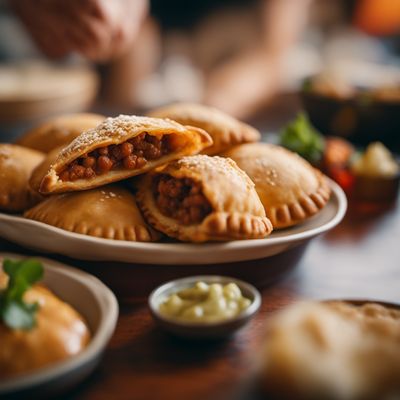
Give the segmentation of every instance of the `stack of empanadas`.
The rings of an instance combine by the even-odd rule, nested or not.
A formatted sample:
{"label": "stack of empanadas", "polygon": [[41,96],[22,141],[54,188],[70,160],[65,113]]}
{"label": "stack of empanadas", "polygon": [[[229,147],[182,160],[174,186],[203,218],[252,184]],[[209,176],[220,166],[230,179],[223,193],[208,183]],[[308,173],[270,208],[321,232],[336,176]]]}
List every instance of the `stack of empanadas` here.
{"label": "stack of empanadas", "polygon": [[[329,199],[330,191],[325,177],[298,156],[279,147],[266,144],[251,144],[260,139],[260,133],[255,129],[217,110],[195,104],[177,104],[150,112],[151,117],[122,115],[105,119],[101,115],[81,114],[60,117],[35,128],[18,140],[19,145],[0,145],[0,208],[5,211],[22,212],[28,218],[74,232],[110,239],[138,241],[155,241],[163,234],[179,240],[195,242],[266,238],[274,228],[286,227],[300,222],[319,211]],[[26,147],[39,149],[46,154]]]}

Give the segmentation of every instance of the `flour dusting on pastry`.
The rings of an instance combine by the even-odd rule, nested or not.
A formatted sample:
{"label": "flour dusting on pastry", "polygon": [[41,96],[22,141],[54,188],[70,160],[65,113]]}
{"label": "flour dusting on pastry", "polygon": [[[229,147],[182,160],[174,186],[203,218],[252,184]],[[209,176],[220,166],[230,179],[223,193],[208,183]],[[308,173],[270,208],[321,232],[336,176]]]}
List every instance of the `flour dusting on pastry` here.
{"label": "flour dusting on pastry", "polygon": [[187,155],[196,154],[204,148],[212,144],[212,140],[206,132],[198,128],[181,125],[173,121],[146,117],[121,115],[115,118],[108,118],[95,128],[82,133],[68,146],[61,151],[40,185],[40,192],[44,194],[83,190],[93,188],[141,174],[161,165]]}

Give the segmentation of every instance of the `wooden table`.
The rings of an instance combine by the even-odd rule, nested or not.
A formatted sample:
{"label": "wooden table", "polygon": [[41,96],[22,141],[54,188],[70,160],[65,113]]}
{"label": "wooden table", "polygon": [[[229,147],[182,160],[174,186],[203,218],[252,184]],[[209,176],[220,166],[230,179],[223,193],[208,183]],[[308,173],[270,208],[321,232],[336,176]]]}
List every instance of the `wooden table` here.
{"label": "wooden table", "polygon": [[[252,383],[257,372],[257,357],[262,339],[266,317],[272,312],[300,298],[368,298],[400,303],[400,207],[394,206],[376,211],[361,212],[358,207],[351,206],[343,222],[330,232],[313,240],[298,265],[278,282],[262,290],[263,301],[261,310],[245,329],[229,340],[214,343],[188,342],[172,338],[157,329],[152,320],[145,302],[121,306],[117,328],[99,367],[86,381],[64,397],[71,399],[249,399],[256,397]],[[15,246],[0,240],[0,251],[24,251]]]}
{"label": "wooden table", "polygon": [[[232,339],[215,343],[188,342],[170,337],[155,327],[145,303],[122,305],[117,328],[99,367],[86,381],[65,397],[71,399],[215,399],[247,399],[255,396],[252,383],[257,371],[257,357],[263,333],[265,320],[270,313],[300,298],[370,298],[400,303],[400,208],[395,205],[385,209],[363,212],[352,205],[341,224],[328,233],[312,240],[298,266],[275,284],[262,290],[263,304],[260,312],[255,319]],[[13,245],[0,241],[0,251],[23,251]]]}

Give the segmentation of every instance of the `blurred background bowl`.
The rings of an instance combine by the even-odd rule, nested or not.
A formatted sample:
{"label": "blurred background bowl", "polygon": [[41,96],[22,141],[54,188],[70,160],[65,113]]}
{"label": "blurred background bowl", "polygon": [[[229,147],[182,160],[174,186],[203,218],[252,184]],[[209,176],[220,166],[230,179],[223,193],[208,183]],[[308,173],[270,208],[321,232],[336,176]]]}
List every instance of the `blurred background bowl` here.
{"label": "blurred background bowl", "polygon": [[308,114],[313,125],[324,135],[340,136],[345,138],[358,145],[366,145],[373,141],[379,141],[383,143],[392,150],[396,152],[400,152],[400,99],[397,101],[387,101],[360,96],[345,98],[341,98],[315,92],[311,89],[306,89],[301,92],[301,97],[303,105]]}
{"label": "blurred background bowl", "polygon": [[2,141],[8,141],[13,140],[26,129],[44,119],[54,115],[84,111],[90,107],[97,94],[99,83],[97,75],[92,69],[84,65],[76,66],[59,66],[42,62],[33,62],[22,64],[7,64],[0,66],[0,136]]}

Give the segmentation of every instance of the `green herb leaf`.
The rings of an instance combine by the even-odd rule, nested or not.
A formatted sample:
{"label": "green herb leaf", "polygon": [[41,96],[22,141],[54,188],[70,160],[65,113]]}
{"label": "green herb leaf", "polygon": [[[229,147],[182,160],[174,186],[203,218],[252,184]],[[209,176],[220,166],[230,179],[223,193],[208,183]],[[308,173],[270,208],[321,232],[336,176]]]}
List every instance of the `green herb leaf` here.
{"label": "green herb leaf", "polygon": [[285,147],[299,154],[310,162],[315,163],[319,161],[322,157],[324,149],[324,140],[322,136],[311,124],[306,114],[304,112],[297,115],[296,119],[288,124],[282,131],[280,137],[280,143]]}
{"label": "green herb leaf", "polygon": [[38,304],[29,304],[24,302],[23,297],[24,293],[35,283],[41,279],[43,275],[43,268],[40,262],[33,259],[29,259],[18,261],[14,261],[6,258],[3,262],[3,267],[4,271],[9,277],[8,285],[6,289],[0,292],[0,318],[10,329],[31,329],[35,324],[35,314],[38,308]]}

